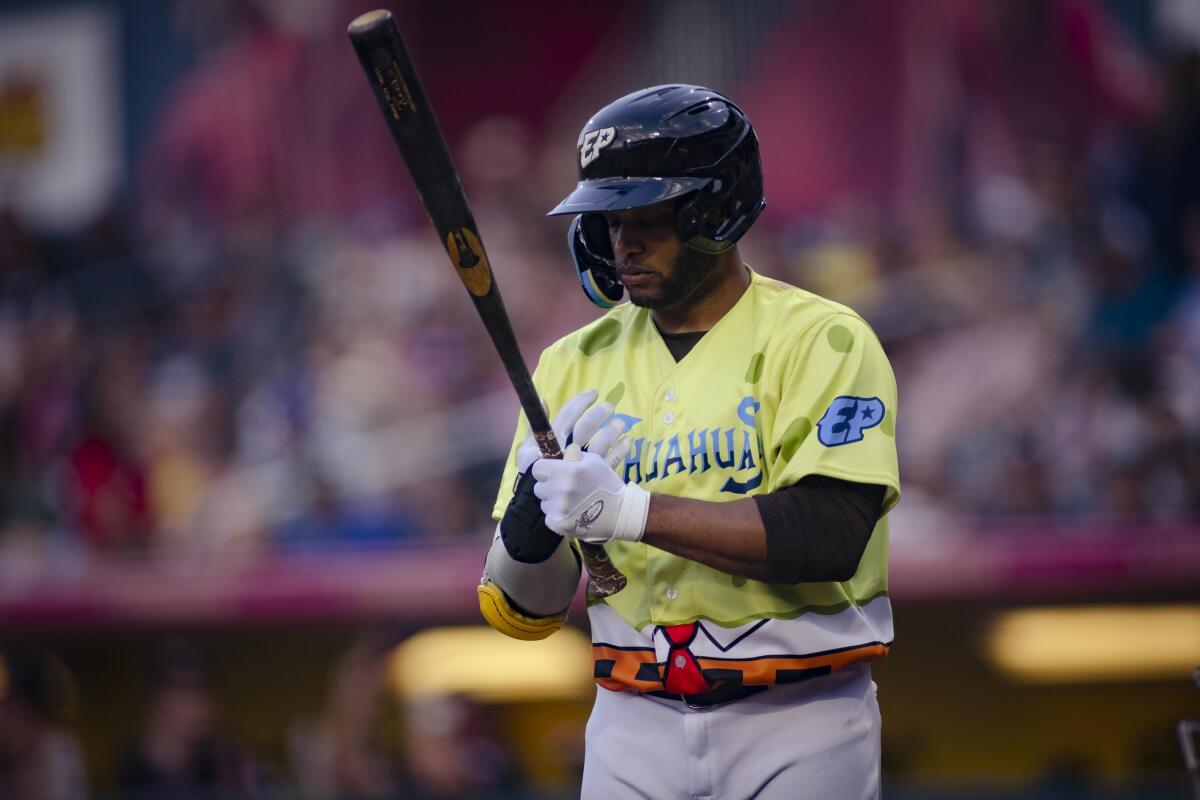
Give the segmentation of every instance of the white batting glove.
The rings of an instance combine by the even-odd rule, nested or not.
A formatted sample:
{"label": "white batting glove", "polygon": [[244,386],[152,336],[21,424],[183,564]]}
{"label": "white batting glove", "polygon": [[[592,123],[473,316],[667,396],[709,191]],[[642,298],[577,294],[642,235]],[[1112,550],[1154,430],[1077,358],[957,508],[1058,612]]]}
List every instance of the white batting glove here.
{"label": "white batting glove", "polygon": [[[559,410],[551,425],[560,446],[566,447],[569,433],[571,441],[589,452],[598,454],[615,470],[622,464],[629,451],[630,443],[627,438],[622,438],[624,427],[621,421],[612,418],[614,407],[608,402],[593,406],[598,397],[598,390],[591,389],[576,395]],[[530,433],[518,449],[516,457],[516,465],[519,473],[525,473],[541,454],[533,437]]]}
{"label": "white batting glove", "polygon": [[593,543],[601,543],[613,540],[640,541],[644,534],[651,494],[636,484],[623,482],[605,459],[594,453],[582,451],[573,444],[564,451],[564,460],[540,459],[533,464],[533,475],[537,482],[534,488],[549,528],[563,536]]}

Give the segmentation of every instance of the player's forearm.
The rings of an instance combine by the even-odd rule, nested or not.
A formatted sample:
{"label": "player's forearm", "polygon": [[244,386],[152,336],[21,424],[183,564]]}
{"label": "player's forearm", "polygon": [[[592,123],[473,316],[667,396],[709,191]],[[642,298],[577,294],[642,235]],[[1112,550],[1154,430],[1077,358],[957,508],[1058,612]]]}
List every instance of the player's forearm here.
{"label": "player's forearm", "polygon": [[760,580],[766,576],[766,531],[756,504],[749,498],[729,502],[719,503],[655,494],[651,500],[643,542],[676,555],[696,561],[732,575]]}

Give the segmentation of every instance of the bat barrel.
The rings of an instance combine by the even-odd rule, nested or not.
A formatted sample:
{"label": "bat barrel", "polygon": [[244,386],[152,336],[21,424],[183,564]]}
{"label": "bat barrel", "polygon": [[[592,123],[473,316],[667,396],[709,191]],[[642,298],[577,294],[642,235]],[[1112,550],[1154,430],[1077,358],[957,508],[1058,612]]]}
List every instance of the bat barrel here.
{"label": "bat barrel", "polygon": [[[425,208],[450,259],[471,296],[502,361],[533,430],[544,433],[551,430],[513,332],[458,173],[434,113],[392,14],[383,9],[364,13],[349,24],[347,32]],[[559,452],[557,442],[551,442],[550,454]]]}
{"label": "bat barrel", "polygon": [[461,228],[475,230],[476,226],[443,135],[392,14],[386,10],[375,10],[359,16],[348,27],[348,34],[362,66],[371,81],[374,93],[428,213],[442,239]]}
{"label": "bat barrel", "polygon": [[[517,343],[472,214],[444,138],[391,12],[376,9],[351,21],[347,32],[432,223],[471,298],[508,374],[543,456],[560,459],[561,451]],[[589,589],[600,596],[608,596],[625,586],[625,577],[612,565],[601,547],[584,543],[581,549],[590,574]]]}

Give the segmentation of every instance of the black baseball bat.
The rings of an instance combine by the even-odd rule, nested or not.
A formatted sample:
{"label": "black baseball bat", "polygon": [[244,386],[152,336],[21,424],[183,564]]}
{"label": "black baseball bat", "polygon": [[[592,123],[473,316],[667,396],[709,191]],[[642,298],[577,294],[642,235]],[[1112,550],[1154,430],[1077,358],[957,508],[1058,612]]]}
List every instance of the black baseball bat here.
{"label": "black baseball bat", "polygon": [[[519,348],[461,182],[438,123],[392,14],[386,10],[374,10],[359,16],[348,25],[349,37],[425,208],[458,275],[465,286],[508,374],[542,455],[547,458],[562,458],[562,453]],[[627,581],[608,558],[602,546],[580,542],[589,577],[589,592],[606,597],[622,589]]]}

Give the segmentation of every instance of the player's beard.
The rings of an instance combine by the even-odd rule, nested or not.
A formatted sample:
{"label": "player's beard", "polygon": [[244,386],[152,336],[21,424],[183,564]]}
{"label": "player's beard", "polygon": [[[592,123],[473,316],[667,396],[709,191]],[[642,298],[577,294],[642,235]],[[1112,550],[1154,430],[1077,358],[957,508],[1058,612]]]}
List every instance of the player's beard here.
{"label": "player's beard", "polygon": [[657,290],[651,292],[627,286],[631,302],[635,305],[653,310],[669,310],[683,307],[707,295],[716,286],[718,256],[704,253],[685,247],[675,259],[669,272],[661,277]]}

